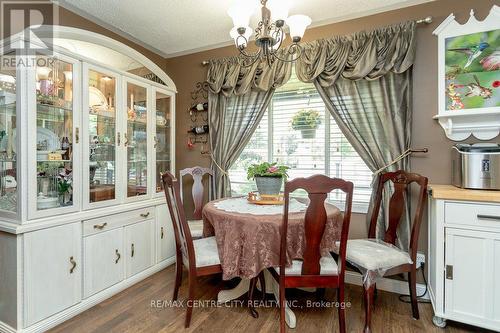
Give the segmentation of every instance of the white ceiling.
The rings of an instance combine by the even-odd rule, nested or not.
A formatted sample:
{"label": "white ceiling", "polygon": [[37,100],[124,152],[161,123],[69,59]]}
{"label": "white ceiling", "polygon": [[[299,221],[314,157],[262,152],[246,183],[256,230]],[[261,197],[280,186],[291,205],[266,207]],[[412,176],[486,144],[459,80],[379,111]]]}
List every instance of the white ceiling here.
{"label": "white ceiling", "polygon": [[[110,29],[164,56],[169,57],[181,55],[227,45],[231,43],[229,31],[232,27],[232,22],[226,11],[234,0],[78,0],[59,0],[61,5]],[[297,14],[304,14],[310,16],[313,22],[312,26],[322,25],[377,13],[427,2],[435,0],[290,0],[290,15]],[[252,27],[255,27],[260,15],[254,14]]]}

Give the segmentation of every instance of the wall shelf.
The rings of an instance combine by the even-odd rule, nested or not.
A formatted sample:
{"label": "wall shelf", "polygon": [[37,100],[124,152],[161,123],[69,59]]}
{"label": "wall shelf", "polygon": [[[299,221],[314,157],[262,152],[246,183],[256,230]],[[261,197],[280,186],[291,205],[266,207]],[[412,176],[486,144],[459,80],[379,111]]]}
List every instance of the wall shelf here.
{"label": "wall shelf", "polygon": [[500,69],[494,66],[486,65],[498,51],[498,44],[494,36],[500,30],[500,7],[495,5],[491,9],[488,16],[481,22],[476,19],[472,9],[468,21],[462,25],[457,22],[454,15],[450,14],[432,33],[438,37],[438,94],[439,99],[438,114],[434,117],[444,129],[447,137],[452,140],[459,141],[464,140],[472,135],[481,140],[490,140],[500,135],[500,89],[497,80]]}

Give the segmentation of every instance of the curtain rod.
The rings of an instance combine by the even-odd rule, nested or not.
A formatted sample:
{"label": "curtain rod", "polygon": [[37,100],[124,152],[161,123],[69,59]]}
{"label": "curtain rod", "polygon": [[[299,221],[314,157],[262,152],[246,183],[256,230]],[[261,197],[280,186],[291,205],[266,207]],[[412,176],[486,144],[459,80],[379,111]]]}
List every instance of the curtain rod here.
{"label": "curtain rod", "polygon": [[[421,24],[423,23],[428,24],[432,23],[433,19],[432,16],[428,16],[426,17],[421,19],[415,20],[416,24]],[[201,62],[202,67],[203,66],[205,66],[209,64],[209,61],[205,60]]]}

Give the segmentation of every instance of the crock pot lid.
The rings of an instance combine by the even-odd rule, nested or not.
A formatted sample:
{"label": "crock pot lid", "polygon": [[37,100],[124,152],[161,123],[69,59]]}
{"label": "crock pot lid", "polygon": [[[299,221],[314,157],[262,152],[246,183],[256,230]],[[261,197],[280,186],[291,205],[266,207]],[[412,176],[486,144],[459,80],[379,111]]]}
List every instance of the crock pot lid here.
{"label": "crock pot lid", "polygon": [[456,144],[455,146],[459,151],[464,152],[469,152],[484,153],[488,152],[493,153],[500,152],[500,144],[492,143],[479,143],[475,144]]}

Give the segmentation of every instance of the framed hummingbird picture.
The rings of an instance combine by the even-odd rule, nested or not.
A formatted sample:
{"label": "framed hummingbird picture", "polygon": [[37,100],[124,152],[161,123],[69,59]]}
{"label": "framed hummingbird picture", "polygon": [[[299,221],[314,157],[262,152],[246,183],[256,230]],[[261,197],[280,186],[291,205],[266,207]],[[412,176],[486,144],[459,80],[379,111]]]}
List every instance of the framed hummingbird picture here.
{"label": "framed hummingbird picture", "polygon": [[487,18],[482,21],[476,19],[472,9],[468,21],[464,24],[457,23],[452,13],[433,33],[438,36],[438,58],[439,112],[436,118],[445,130],[448,137],[454,140],[464,140],[472,134],[480,139],[490,139],[496,137],[500,132],[500,7],[493,6]]}

